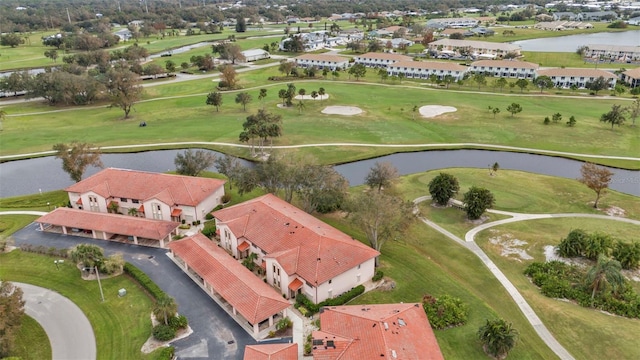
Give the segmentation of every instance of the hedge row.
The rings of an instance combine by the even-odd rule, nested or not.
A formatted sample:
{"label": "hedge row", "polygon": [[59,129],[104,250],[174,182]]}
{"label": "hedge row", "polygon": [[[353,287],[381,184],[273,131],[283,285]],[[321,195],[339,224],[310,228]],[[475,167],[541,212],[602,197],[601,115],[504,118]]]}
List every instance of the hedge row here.
{"label": "hedge row", "polygon": [[337,306],[342,305],[346,303],[356,297],[364,293],[365,289],[364,285],[359,285],[344,293],[334,298],[328,299],[318,304],[315,304],[304,295],[302,294],[297,295],[296,300],[296,307],[302,306],[308,310],[311,315],[318,313],[321,307],[328,306]]}
{"label": "hedge row", "polygon": [[552,298],[563,298],[575,301],[581,306],[602,310],[624,317],[635,318],[640,318],[640,296],[627,281],[614,293],[610,291],[596,294],[592,299],[592,291],[585,282],[586,272],[574,265],[570,265],[557,261],[545,262],[547,263],[534,262],[527,267],[524,273],[531,278],[533,283],[539,287],[542,294]]}
{"label": "hedge row", "polygon": [[156,359],[159,360],[172,360],[174,357],[175,352],[175,348],[173,346],[169,346],[162,349]]}
{"label": "hedge row", "polygon": [[149,278],[146,274],[131,263],[126,262],[123,268],[125,273],[126,273],[134,279],[145,289],[157,300],[168,296],[158,285]]}

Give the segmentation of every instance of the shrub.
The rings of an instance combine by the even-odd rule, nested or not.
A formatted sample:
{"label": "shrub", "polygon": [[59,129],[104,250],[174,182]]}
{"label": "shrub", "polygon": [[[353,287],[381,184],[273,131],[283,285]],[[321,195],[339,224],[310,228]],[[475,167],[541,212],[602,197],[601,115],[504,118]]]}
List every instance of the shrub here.
{"label": "shrub", "polygon": [[584,230],[580,229],[571,230],[567,237],[561,241],[557,248],[557,252],[560,256],[569,258],[574,257],[580,256],[584,253],[588,237],[588,234]]}
{"label": "shrub", "polygon": [[188,319],[183,315],[176,315],[176,316],[169,318],[168,321],[170,327],[177,331],[178,330],[186,328],[188,325]]}
{"label": "shrub", "polygon": [[372,281],[377,281],[381,280],[384,276],[384,274],[381,270],[377,270],[372,278]]}
{"label": "shrub", "polygon": [[103,271],[107,274],[112,274],[117,272],[121,270],[125,262],[121,253],[117,253],[110,256],[106,259],[103,262]]}
{"label": "shrub", "polygon": [[209,222],[205,222],[204,229],[203,227],[202,234],[204,235],[210,238],[211,238],[215,235],[216,231],[215,221],[209,221]]}
{"label": "shrub", "polygon": [[444,295],[437,299],[428,295],[423,298],[423,307],[431,325],[435,329],[443,329],[463,325],[466,323],[468,316],[468,306],[462,302],[459,298],[455,298],[449,295]]}
{"label": "shrub", "polygon": [[166,341],[170,340],[174,338],[176,334],[176,331],[170,326],[162,324],[161,324],[154,326],[152,334],[154,338],[160,341]]}
{"label": "shrub", "polygon": [[232,198],[231,194],[225,193],[227,194],[224,194],[221,198],[222,203],[228,203],[231,199]]}
{"label": "shrub", "polygon": [[137,281],[139,285],[149,292],[149,294],[157,300],[164,297],[168,297],[166,293],[142,271],[132,264],[127,262],[125,263],[123,268],[124,272],[130,276]]}
{"label": "shrub", "polygon": [[348,302],[354,298],[364,293],[365,289],[363,285],[359,285],[344,293],[334,298],[325,300],[316,305],[303,294],[297,295],[296,300],[296,308],[303,307],[307,309],[310,315],[317,313],[321,307],[328,306],[337,306],[342,305]]}
{"label": "shrub", "polygon": [[169,346],[162,349],[158,355],[157,360],[172,360],[174,357],[175,353],[175,349],[173,346]]}
{"label": "shrub", "polygon": [[205,219],[208,220],[212,220],[214,218],[212,214],[210,213],[208,213],[205,215]]}
{"label": "shrub", "polygon": [[276,323],[276,329],[280,331],[280,330],[284,330],[292,327],[294,325],[293,324],[290,318],[286,317],[285,317],[281,319]]}

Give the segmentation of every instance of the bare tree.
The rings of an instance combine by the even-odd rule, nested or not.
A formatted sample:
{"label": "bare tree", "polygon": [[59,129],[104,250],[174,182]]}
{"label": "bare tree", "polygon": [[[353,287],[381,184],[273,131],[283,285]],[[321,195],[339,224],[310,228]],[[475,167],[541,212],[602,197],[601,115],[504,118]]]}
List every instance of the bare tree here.
{"label": "bare tree", "polygon": [[73,142],[69,144],[59,143],[53,146],[53,148],[56,152],[55,157],[61,159],[63,163],[62,166],[64,171],[70,175],[71,179],[77,182],[81,181],[84,173],[88,166],[103,167],[103,164],[100,158],[101,153],[99,148],[95,148],[92,144],[86,143]]}
{"label": "bare tree", "polygon": [[388,162],[376,162],[367,175],[365,179],[365,183],[371,188],[377,188],[377,192],[381,192],[382,188],[390,186],[393,180],[395,180],[398,176],[398,170],[394,167],[392,163]]}
{"label": "bare tree", "polygon": [[613,173],[606,168],[587,162],[581,168],[581,176],[578,180],[594,191],[596,194],[596,199],[594,203],[594,208],[598,208],[598,202],[600,198],[604,193],[608,187],[612,177]]}
{"label": "bare tree", "polygon": [[[349,203],[349,218],[354,225],[364,232],[372,248],[381,251],[382,247],[388,240],[397,239],[407,229],[409,224],[414,218],[412,204],[404,201],[398,197],[392,196],[381,192],[363,192],[353,197]],[[376,266],[379,266],[379,259],[376,257]]]}

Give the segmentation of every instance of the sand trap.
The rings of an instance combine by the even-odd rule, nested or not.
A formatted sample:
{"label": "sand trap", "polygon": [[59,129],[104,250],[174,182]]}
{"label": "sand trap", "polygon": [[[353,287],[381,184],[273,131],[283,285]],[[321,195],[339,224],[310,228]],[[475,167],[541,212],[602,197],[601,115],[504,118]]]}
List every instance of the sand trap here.
{"label": "sand trap", "polygon": [[315,101],[321,100],[325,100],[329,98],[329,94],[325,94],[321,96],[319,94],[315,99],[309,95],[302,95],[304,96],[299,95],[295,96],[295,99],[298,100],[317,100]]}
{"label": "sand trap", "polygon": [[344,115],[348,116],[357,115],[363,113],[363,110],[357,107],[349,106],[326,106],[322,111],[322,113],[327,114]]}
{"label": "sand trap", "polygon": [[458,110],[454,107],[449,106],[431,105],[426,105],[428,106],[423,106],[419,108],[420,115],[426,118],[431,118],[445,113],[454,112]]}

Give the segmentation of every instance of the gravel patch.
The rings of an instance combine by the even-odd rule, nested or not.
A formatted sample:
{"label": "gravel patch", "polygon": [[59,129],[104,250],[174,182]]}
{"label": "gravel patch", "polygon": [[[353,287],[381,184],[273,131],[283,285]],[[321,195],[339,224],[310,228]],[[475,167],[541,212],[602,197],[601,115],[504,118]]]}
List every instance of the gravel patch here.
{"label": "gravel patch", "polygon": [[501,247],[501,256],[508,257],[515,257],[517,261],[526,260],[531,260],[534,258],[528,254],[526,250],[521,248],[522,247],[528,244],[527,242],[513,237],[511,234],[503,234],[489,239],[490,243]]}

